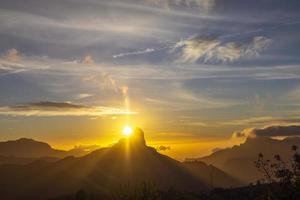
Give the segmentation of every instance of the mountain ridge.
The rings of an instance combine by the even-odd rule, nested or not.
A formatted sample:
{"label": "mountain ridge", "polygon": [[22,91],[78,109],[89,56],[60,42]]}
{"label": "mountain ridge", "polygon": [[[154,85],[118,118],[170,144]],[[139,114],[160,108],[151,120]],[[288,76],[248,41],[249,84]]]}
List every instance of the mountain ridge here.
{"label": "mountain ridge", "polygon": [[[8,157],[37,159],[41,159],[49,157],[58,159],[61,158],[68,156],[82,156],[90,152],[90,150],[86,150],[86,148],[80,147],[76,147],[72,149],[68,150],[61,150],[53,148],[47,143],[39,141],[29,138],[19,138],[21,139],[4,141],[0,142],[0,156],[4,157]],[[92,146],[92,150],[97,148],[96,144],[95,146]],[[0,164],[1,162],[1,157],[0,159]]]}
{"label": "mountain ridge", "polygon": [[[289,137],[282,140],[273,139],[268,137],[257,137],[255,138],[249,138],[248,137],[244,144],[236,145],[230,148],[223,149],[213,153],[211,155],[200,158],[195,159],[206,163],[207,164],[211,164],[238,179],[246,183],[255,182],[260,179],[263,178],[262,175],[255,166],[254,163],[258,158],[258,154],[262,153],[266,159],[273,159],[274,155],[279,154],[284,160],[288,161],[288,159],[292,157],[293,153],[290,148],[294,145],[300,146],[300,137]],[[243,172],[247,171],[247,173]]]}
{"label": "mountain ridge", "polygon": [[[203,163],[194,163],[194,167],[190,164],[180,162],[169,157],[158,153],[154,148],[147,146],[144,137],[144,133],[140,130],[136,130],[134,135],[129,138],[122,139],[116,144],[111,147],[96,150],[82,157],[66,157],[55,162],[50,163],[45,161],[36,161],[26,165],[4,165],[0,166],[1,185],[0,192],[5,197],[9,199],[43,199],[62,195],[75,192],[80,189],[84,189],[87,191],[99,191],[103,193],[109,193],[112,188],[116,188],[129,183],[133,185],[138,185],[145,181],[154,182],[162,189],[174,188],[180,191],[206,191],[211,189],[210,175],[212,168]],[[220,183],[219,186],[227,187],[240,185],[240,183],[225,173],[214,167],[215,177],[215,183]],[[20,188],[14,192],[13,188]]]}

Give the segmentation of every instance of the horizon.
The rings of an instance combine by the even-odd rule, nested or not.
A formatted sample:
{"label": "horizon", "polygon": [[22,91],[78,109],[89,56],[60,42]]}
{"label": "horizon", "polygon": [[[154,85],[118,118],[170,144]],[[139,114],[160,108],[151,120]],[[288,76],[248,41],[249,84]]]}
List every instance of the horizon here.
{"label": "horizon", "polygon": [[[212,155],[217,152],[219,151],[232,149],[235,146],[239,146],[243,144],[245,144],[248,139],[261,139],[263,138],[275,140],[279,141],[283,141],[290,138],[300,138],[299,136],[264,137],[247,137],[245,140],[240,142],[240,143],[227,146],[223,147],[224,148],[217,147],[214,149],[210,149],[205,153],[204,154],[198,153],[193,154],[185,153],[184,154],[176,152],[177,153],[170,152],[171,148],[171,146],[167,146],[157,143],[149,143],[147,140],[147,133],[145,133],[144,138],[145,136],[146,146],[151,147],[153,147],[158,153],[163,154],[181,162],[186,160],[189,159],[194,159],[203,158]],[[96,150],[98,150],[104,148],[108,148],[112,147],[118,143],[123,139],[131,139],[131,134],[129,135],[124,135],[124,133],[122,133],[119,138],[118,140],[115,140],[107,144],[94,143],[84,144],[74,144],[74,145],[67,148],[61,148],[50,143],[51,142],[45,141],[37,140],[33,138],[26,138],[26,137],[9,140],[1,140],[0,143],[4,142],[14,142],[20,140],[31,140],[37,142],[41,142],[49,145],[49,146],[55,150],[71,151],[72,150],[81,150],[86,151],[86,155]],[[199,143],[197,142],[195,143],[196,147],[198,147]],[[184,142],[183,146],[190,145]],[[192,148],[194,148],[193,144],[192,146],[191,144]]]}

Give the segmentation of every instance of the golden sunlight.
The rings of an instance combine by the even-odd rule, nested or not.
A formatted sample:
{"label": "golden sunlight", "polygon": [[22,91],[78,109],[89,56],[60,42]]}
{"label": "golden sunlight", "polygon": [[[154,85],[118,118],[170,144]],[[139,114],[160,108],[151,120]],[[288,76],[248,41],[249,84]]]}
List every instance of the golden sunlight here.
{"label": "golden sunlight", "polygon": [[132,127],[127,125],[127,126],[124,127],[122,132],[123,134],[124,135],[128,137],[133,133],[133,128]]}

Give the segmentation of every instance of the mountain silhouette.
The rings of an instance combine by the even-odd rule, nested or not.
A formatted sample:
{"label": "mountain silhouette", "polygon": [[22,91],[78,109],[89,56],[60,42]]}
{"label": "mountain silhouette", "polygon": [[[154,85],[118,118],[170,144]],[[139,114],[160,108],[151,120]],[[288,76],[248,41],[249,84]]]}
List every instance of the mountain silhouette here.
{"label": "mountain silhouette", "polygon": [[231,175],[246,183],[255,182],[260,179],[263,178],[262,175],[255,166],[253,162],[257,160],[259,152],[263,154],[265,158],[269,159],[273,159],[274,155],[278,154],[288,162],[291,158],[293,154],[290,148],[294,145],[300,146],[300,137],[289,137],[282,140],[278,140],[267,137],[257,137],[255,138],[248,138],[245,143],[231,148],[220,150],[210,155],[196,160],[202,161],[208,164],[211,164]]}
{"label": "mountain silhouette", "polygon": [[140,129],[136,129],[133,135],[129,138],[124,138],[111,147],[97,150],[83,157],[67,157],[56,162],[50,163],[42,160],[36,161],[27,165],[4,165],[0,166],[0,185],[0,194],[8,199],[43,199],[76,192],[77,190],[82,189],[89,191],[95,191],[103,193],[110,193],[113,189],[127,184],[138,185],[145,181],[156,183],[160,189],[164,189],[173,188],[182,191],[205,191],[211,189],[211,171],[214,174],[213,179],[216,185],[227,187],[239,185],[240,183],[225,173],[218,169],[200,162],[190,163],[183,163],[170,158],[157,152],[154,148],[147,146],[144,137],[144,132]]}
{"label": "mountain silhouette", "polygon": [[38,158],[47,156],[58,157],[63,157],[66,153],[66,151],[58,150],[53,149],[51,146],[46,143],[40,142],[30,139],[24,138],[23,138],[13,141],[0,142],[0,155],[5,156],[10,156],[26,158]]}
{"label": "mountain silhouette", "polygon": [[53,149],[49,144],[42,142],[36,141],[32,139],[24,138],[16,140],[12,140],[4,142],[0,142],[0,163],[14,164],[18,164],[22,163],[25,164],[37,159],[43,159],[49,161],[54,161],[59,158],[63,158],[67,156],[82,156],[87,154],[89,152],[86,149],[79,147],[74,148],[68,151]]}

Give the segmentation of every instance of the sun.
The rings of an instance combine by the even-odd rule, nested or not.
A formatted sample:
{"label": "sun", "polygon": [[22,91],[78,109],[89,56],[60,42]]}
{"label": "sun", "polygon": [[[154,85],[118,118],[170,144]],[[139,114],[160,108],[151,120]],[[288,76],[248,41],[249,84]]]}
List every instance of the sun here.
{"label": "sun", "polygon": [[133,128],[132,127],[127,125],[127,126],[124,127],[122,131],[123,135],[127,136],[128,138],[133,132]]}

